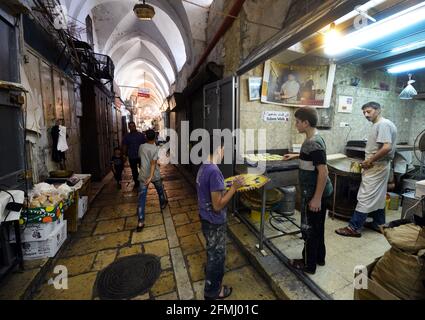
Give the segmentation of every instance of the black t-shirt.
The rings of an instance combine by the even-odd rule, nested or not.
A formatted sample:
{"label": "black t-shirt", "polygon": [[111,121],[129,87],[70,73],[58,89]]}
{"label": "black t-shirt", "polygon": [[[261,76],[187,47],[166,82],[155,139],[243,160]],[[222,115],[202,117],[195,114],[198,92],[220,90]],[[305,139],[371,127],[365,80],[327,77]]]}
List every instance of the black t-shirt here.
{"label": "black t-shirt", "polygon": [[124,165],[124,160],[122,156],[120,157],[113,156],[111,159],[111,164],[115,167],[123,167]]}
{"label": "black t-shirt", "polygon": [[[316,188],[317,180],[317,166],[327,164],[326,155],[326,146],[324,140],[318,133],[311,138],[305,140],[302,146],[300,151],[299,162],[299,183],[302,191],[303,189],[310,198],[314,193]],[[332,192],[332,186],[329,177],[323,195],[325,197],[329,196]]]}

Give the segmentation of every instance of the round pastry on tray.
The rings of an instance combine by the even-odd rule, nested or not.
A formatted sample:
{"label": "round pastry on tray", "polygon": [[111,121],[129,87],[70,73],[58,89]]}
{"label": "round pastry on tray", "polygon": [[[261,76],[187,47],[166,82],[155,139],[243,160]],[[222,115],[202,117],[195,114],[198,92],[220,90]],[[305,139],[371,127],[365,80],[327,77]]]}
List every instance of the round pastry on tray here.
{"label": "round pastry on tray", "polygon": [[260,188],[270,181],[270,179],[262,175],[250,174],[241,174],[241,175],[229,177],[230,178],[225,179],[225,186],[226,190],[229,190],[232,185],[234,180],[238,177],[243,177],[245,182],[245,184],[236,191],[239,192],[244,192]]}

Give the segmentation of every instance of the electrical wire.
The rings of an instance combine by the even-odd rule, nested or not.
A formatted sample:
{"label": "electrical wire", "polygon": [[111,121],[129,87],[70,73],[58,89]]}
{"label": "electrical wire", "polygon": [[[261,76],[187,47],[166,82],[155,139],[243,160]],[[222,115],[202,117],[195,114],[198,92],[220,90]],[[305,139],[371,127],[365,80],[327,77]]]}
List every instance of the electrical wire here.
{"label": "electrical wire", "polygon": [[[420,204],[423,202],[425,202],[425,196],[422,196],[421,199],[417,200],[417,203],[408,209],[406,211],[402,217],[402,219],[406,219],[405,218],[409,212],[415,208]],[[424,209],[425,205],[424,207],[424,204],[422,209]]]}

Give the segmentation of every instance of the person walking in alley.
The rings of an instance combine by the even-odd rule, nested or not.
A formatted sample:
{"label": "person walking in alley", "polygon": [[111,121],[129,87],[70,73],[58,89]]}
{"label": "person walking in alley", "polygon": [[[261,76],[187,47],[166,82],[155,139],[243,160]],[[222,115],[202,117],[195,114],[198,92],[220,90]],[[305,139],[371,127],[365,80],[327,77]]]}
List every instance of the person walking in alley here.
{"label": "person walking in alley", "polygon": [[205,300],[223,299],[229,296],[232,292],[232,288],[221,284],[224,275],[226,250],[226,229],[227,227],[226,206],[232,198],[238,188],[244,184],[243,179],[237,178],[229,191],[225,192],[224,178],[217,164],[222,161],[224,154],[224,149],[221,144],[215,147],[213,137],[211,137],[208,157],[200,167],[197,174],[196,183],[198,201],[199,213],[201,221],[202,231],[207,243],[207,259],[205,272],[206,272],[204,292],[204,296]]}
{"label": "person walking in alley", "polygon": [[[357,197],[358,202],[356,208],[348,226],[335,230],[338,235],[349,237],[361,237],[361,232],[364,225],[379,232],[379,225],[385,224],[385,211],[387,187],[390,174],[390,164],[395,155],[397,134],[397,128],[391,121],[381,116],[381,105],[375,102],[370,102],[362,106],[363,113],[367,120],[373,123],[367,142],[365,150],[365,161],[362,162],[362,179]],[[365,224],[368,215],[373,216],[373,222],[369,224]]]}
{"label": "person walking in alley", "polygon": [[124,137],[122,142],[123,150],[123,154],[128,157],[129,163],[131,168],[133,180],[135,184],[133,188],[138,189],[140,185],[138,178],[139,176],[138,169],[140,166],[139,147],[145,143],[146,141],[145,135],[141,132],[137,131],[136,123],[132,121],[128,124],[130,132]]}
{"label": "person walking in alley", "polygon": [[166,197],[161,178],[158,165],[158,155],[159,149],[156,145],[156,135],[154,130],[147,130],[146,133],[147,143],[140,145],[138,154],[141,162],[140,172],[138,178],[141,183],[139,196],[137,213],[139,218],[137,230],[139,232],[144,228],[145,212],[145,208],[148,189],[151,182],[154,185],[158,194],[161,208],[164,209],[167,205],[168,201]]}
{"label": "person walking in alley", "polygon": [[114,149],[114,154],[111,160],[111,165],[114,176],[117,182],[117,185],[118,189],[121,189],[122,173],[124,169],[124,163],[125,161],[123,155],[122,157],[121,149],[117,147],[117,148]]}
{"label": "person walking in alley", "polygon": [[307,273],[314,274],[316,270],[317,264],[321,266],[325,265],[326,250],[324,237],[326,214],[327,210],[326,208],[327,202],[332,194],[333,190],[328,174],[326,155],[326,146],[325,142],[318,132],[316,127],[318,120],[318,114],[315,108],[304,107],[299,109],[295,112],[296,126],[299,133],[304,133],[306,137],[299,154],[289,154],[284,156],[284,160],[288,160],[299,158],[299,184],[301,192],[301,226],[302,236],[304,240],[304,248],[302,252],[303,259],[295,259],[291,261],[292,266]]}

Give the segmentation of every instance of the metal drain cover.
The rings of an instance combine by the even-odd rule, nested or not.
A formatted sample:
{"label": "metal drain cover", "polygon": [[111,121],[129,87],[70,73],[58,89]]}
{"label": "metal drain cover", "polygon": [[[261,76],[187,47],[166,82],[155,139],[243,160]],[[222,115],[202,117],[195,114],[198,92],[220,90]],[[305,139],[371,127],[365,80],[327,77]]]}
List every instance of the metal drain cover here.
{"label": "metal drain cover", "polygon": [[160,260],[157,256],[144,254],[137,255],[121,258],[111,264],[99,273],[96,282],[96,289],[98,297],[103,300],[113,300],[130,299],[147,292],[153,285],[158,278],[161,272],[161,267]]}

